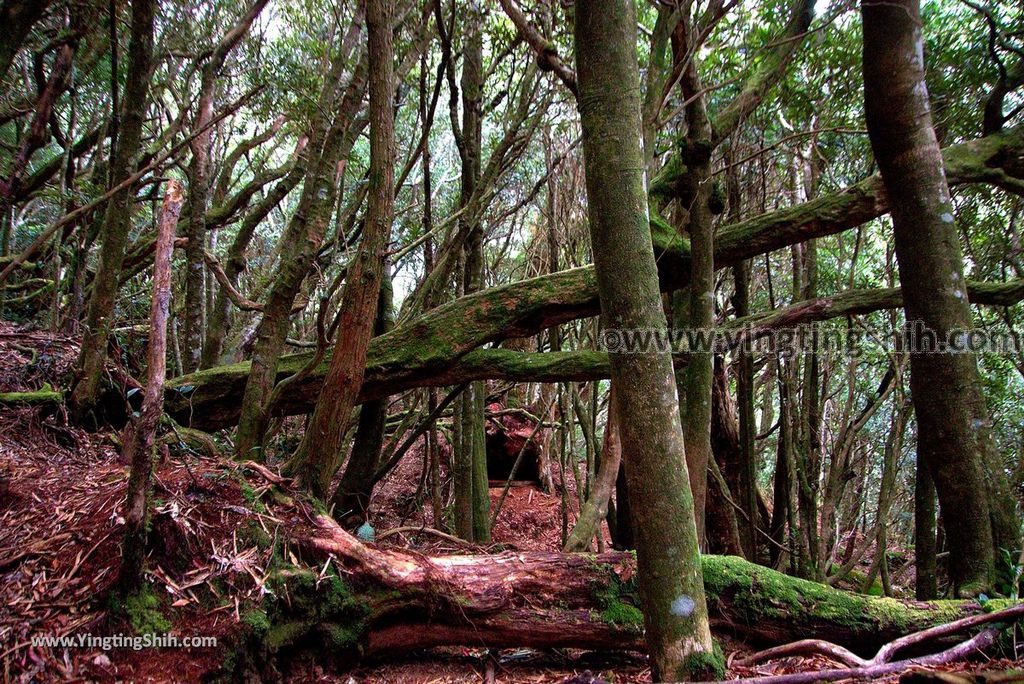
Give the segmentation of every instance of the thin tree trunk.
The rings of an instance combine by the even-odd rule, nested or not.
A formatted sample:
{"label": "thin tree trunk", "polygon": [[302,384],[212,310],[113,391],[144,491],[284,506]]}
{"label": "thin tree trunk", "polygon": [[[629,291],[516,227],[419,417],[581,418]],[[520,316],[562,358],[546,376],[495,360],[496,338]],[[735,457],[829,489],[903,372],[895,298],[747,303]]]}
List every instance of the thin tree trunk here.
{"label": "thin tree trunk", "polygon": [[[430,130],[433,120],[434,110],[428,106],[427,77],[428,50],[421,52],[420,63],[419,88],[419,110],[420,122],[425,128],[422,156],[423,226],[425,237],[423,244],[424,278],[434,270],[434,244],[431,235],[433,228]],[[429,470],[429,482],[432,514],[435,529],[445,530],[444,509],[440,461],[441,451],[435,419],[430,418],[424,438]],[[438,406],[438,397],[436,388],[428,388],[427,403],[428,415],[433,415]],[[429,310],[435,304],[428,296],[424,301],[424,309]]]}
{"label": "thin tree trunk", "polygon": [[[290,170],[264,197],[250,209],[242,221],[228,250],[223,266],[225,275],[231,286],[238,290],[239,278],[246,268],[246,251],[259,226],[267,216],[303,178],[307,172],[309,156],[304,154],[308,141],[308,136],[302,136],[297,144]],[[231,329],[230,307],[232,306],[227,287],[217,287],[212,307],[208,313],[206,336],[203,345],[202,368],[211,368],[223,362],[225,341]]]}
{"label": "thin tree trunk", "polygon": [[[472,4],[467,8],[469,18],[464,27],[461,86],[462,110],[460,155],[462,167],[459,208],[465,211],[460,218],[461,232],[467,235],[464,251],[463,294],[470,294],[483,288],[484,265],[483,260],[483,226],[477,194],[481,175],[483,96],[483,12],[480,6]],[[459,517],[472,520],[470,540],[482,543],[490,542],[490,516],[484,423],[485,417],[486,386],[484,382],[473,382],[461,399],[461,440],[457,444],[456,461],[461,461],[459,487],[470,486],[469,496],[460,496],[457,500],[463,505],[470,504],[469,514],[461,513]]]}
{"label": "thin tree trunk", "polygon": [[588,550],[595,534],[600,537],[602,533],[600,523],[605,518],[618,475],[622,452],[617,423],[617,412],[615,406],[615,394],[613,385],[608,400],[608,409],[599,469],[589,496],[583,505],[576,523],[563,548],[567,552]]}
{"label": "thin tree trunk", "polygon": [[193,372],[201,366],[205,322],[207,317],[204,256],[207,239],[206,217],[210,185],[210,149],[213,131],[209,124],[213,116],[216,84],[227,57],[245,35],[269,0],[256,0],[238,22],[224,36],[212,52],[202,70],[200,89],[193,129],[203,131],[191,141],[192,158],[188,171],[189,180],[187,238],[184,314],[183,347],[184,372]]}
{"label": "thin tree trunk", "polygon": [[[689,489],[672,361],[668,353],[649,352],[642,354],[613,354],[610,359],[619,410],[622,447],[629,460],[626,472],[631,496],[645,504],[632,510],[637,546],[639,587],[653,678],[658,681],[686,678],[714,678],[722,673],[722,664],[715,659],[707,615],[692,494]],[[667,329],[657,282],[657,269],[650,243],[641,138],[640,87],[636,48],[636,15],[632,0],[577,0],[574,27],[590,229],[605,328]]]}
{"label": "thin tree trunk", "polygon": [[[715,307],[714,218],[710,202],[712,184],[711,179],[712,131],[696,63],[697,33],[687,16],[676,25],[676,63],[688,59],[681,80],[683,94],[690,101],[685,110],[687,126],[684,160],[687,170],[682,183],[680,200],[691,245],[688,327],[709,336],[715,325]],[[714,369],[714,355],[710,350],[698,349],[691,353],[686,373],[686,382],[683,419],[686,462],[694,504],[697,529],[702,548],[707,549],[705,522],[707,493],[708,464],[714,457],[711,446],[712,392]]]}
{"label": "thin tree trunk", "polygon": [[[349,459],[341,479],[332,496],[335,517],[340,520],[353,516],[361,522],[366,520],[374,483],[374,475],[379,465],[386,424],[388,397],[383,397],[362,405]],[[385,271],[382,278],[374,335],[383,334],[393,326],[394,320],[392,309],[392,281]]]}
{"label": "thin tree trunk", "polygon": [[[740,438],[741,465],[740,474],[740,503],[746,519],[740,527],[745,557],[754,562],[758,562],[758,535],[757,531],[758,515],[758,461],[755,447],[756,427],[755,420],[753,356],[742,350],[737,357],[737,397]],[[749,315],[749,264],[743,263],[733,268],[736,292],[734,302],[736,317]]]}
{"label": "thin tree trunk", "polygon": [[[335,178],[336,160],[347,157],[346,150],[353,143],[344,131],[362,101],[366,75],[365,60],[361,59],[351,72],[351,79],[339,105],[334,95],[346,58],[338,54],[323,85],[318,112],[334,112],[333,120],[318,121],[305,154],[311,155],[303,189],[294,214],[280,240],[283,247],[278,272],[266,300],[262,318],[257,329],[251,364],[243,396],[236,440],[236,456],[242,458],[261,458],[263,437],[269,419],[267,401],[274,384],[279,360],[290,325],[289,317],[296,297],[323,239],[332,214],[338,185]],[[365,325],[371,331],[374,318],[372,313]],[[352,31],[360,31],[361,21],[353,24]],[[377,300],[375,288],[373,302]]]}
{"label": "thin tree trunk", "polygon": [[[131,222],[134,193],[130,186],[109,199],[104,214],[100,236],[100,253],[90,297],[78,366],[80,374],[71,396],[71,408],[77,422],[96,421],[95,411],[100,392],[101,377],[106,359],[108,337],[111,329],[115,300]],[[155,0],[140,0],[132,3],[131,36],[128,53],[128,70],[124,94],[119,139],[111,170],[112,188],[132,177],[142,145],[143,126],[146,112],[152,62]]]}
{"label": "thin tree trunk", "polygon": [[368,50],[370,145],[370,166],[367,210],[361,243],[348,270],[339,319],[339,333],[322,391],[300,445],[284,469],[319,498],[326,498],[349,419],[363,381],[367,351],[373,331],[394,211],[394,171],[395,149],[393,104],[394,88],[394,57],[392,32],[393,0],[368,0],[366,7]]}
{"label": "thin tree trunk", "polygon": [[914,515],[915,590],[917,600],[932,600],[938,597],[936,565],[936,495],[934,483],[924,463],[918,462],[916,471],[914,500],[915,504]]}
{"label": "thin tree trunk", "polygon": [[163,387],[166,375],[167,331],[171,284],[171,261],[176,227],[182,204],[181,186],[176,180],[169,180],[166,186],[161,217],[159,222],[153,276],[153,291],[147,357],[147,381],[139,418],[128,426],[121,458],[131,465],[125,505],[125,534],[122,550],[122,560],[118,580],[119,588],[126,593],[137,591],[142,585],[147,533],[148,507],[153,465],[155,433],[163,410]]}

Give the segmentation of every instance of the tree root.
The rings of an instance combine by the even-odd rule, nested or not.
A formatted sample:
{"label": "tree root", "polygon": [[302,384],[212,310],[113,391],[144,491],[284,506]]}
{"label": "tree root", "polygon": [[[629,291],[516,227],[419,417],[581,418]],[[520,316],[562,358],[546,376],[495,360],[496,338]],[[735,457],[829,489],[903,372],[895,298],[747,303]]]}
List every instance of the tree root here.
{"label": "tree root", "polygon": [[[1002,621],[1012,622],[1024,615],[1024,604],[1019,604],[991,613],[972,616],[912,633],[889,642],[882,646],[872,659],[864,659],[843,647],[827,641],[815,639],[807,639],[771,648],[755,653],[739,662],[740,665],[749,666],[768,660],[797,655],[815,654],[823,655],[843,663],[850,667],[867,670],[891,663],[893,657],[908,648],[963,632],[979,625]],[[990,630],[984,630],[979,636]]]}

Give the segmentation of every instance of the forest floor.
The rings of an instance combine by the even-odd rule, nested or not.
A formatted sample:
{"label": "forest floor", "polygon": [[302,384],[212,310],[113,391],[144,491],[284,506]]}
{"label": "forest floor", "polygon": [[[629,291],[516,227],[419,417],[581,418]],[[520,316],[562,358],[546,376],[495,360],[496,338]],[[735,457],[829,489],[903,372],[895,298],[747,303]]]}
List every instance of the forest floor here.
{"label": "forest floor", "polygon": [[[120,461],[117,435],[112,432],[89,433],[68,425],[60,409],[4,407],[0,413],[0,676],[3,682],[56,681],[195,682],[215,676],[244,626],[243,615],[261,599],[273,550],[294,561],[290,540],[312,532],[314,509],[284,486],[272,486],[264,476],[246,466],[179,448],[165,449],[156,473],[148,576],[159,610],[134,612],[134,627],[113,620],[106,596],[116,576],[123,522],[120,511],[129,469]],[[289,673],[289,681],[431,683],[487,681],[549,683],[558,682],[648,682],[651,676],[643,654],[447,648],[359,666],[351,671],[326,670],[311,660],[297,662]],[[466,553],[466,546],[430,534],[386,533],[397,528],[432,525],[432,511],[416,506],[423,456],[413,451],[378,490],[372,521],[383,544],[434,554]],[[0,322],[0,392],[34,390],[47,381],[57,388],[65,381],[77,354],[76,339],[22,330]],[[510,489],[488,550],[556,550],[561,544],[562,497],[519,485]],[[33,636],[115,635],[133,628],[136,632],[163,631],[179,637],[215,636],[217,648],[110,649],[33,646]],[[816,670],[837,666],[824,657],[792,657],[754,668],[730,667],[730,678]],[[950,666],[960,672],[1007,669],[1007,661]],[[721,640],[729,663],[751,650],[740,642]],[[577,497],[570,481],[567,501],[574,503]]]}

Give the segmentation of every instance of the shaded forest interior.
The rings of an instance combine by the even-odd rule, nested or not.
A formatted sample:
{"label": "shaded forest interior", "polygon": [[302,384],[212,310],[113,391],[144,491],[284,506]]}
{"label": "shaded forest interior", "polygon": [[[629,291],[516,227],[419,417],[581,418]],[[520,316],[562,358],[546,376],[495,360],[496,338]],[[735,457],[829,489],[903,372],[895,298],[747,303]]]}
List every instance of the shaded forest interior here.
{"label": "shaded forest interior", "polygon": [[949,683],[1024,681],[1024,5],[1003,0],[332,0],[186,3],[172,0],[0,0],[0,629],[3,681],[758,682],[784,684],[851,679]]}

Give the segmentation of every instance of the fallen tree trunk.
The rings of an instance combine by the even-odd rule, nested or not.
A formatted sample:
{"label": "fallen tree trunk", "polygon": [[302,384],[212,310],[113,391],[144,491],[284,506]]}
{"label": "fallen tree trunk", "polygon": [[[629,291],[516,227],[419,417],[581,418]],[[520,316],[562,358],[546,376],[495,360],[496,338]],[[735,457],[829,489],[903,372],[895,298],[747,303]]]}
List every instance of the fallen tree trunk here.
{"label": "fallen tree trunk", "polygon": [[[636,606],[635,559],[632,553],[570,554],[538,552],[434,557],[365,545],[324,515],[317,518],[317,534],[297,541],[323,571],[291,569],[278,572],[269,583],[278,599],[269,598],[259,619],[248,619],[261,646],[273,651],[294,646],[311,647],[310,637],[322,639],[335,655],[370,655],[447,645],[482,647],[568,647],[590,649],[642,649],[642,617]],[[974,601],[903,601],[850,593],[785,575],[735,557],[704,556],[703,568],[712,627],[758,643],[778,644],[827,633],[832,642],[864,656],[902,635],[1008,606],[1008,601],[989,601],[984,608]],[[322,561],[331,558],[336,572]]]}
{"label": "fallen tree trunk", "polygon": [[[370,344],[364,389],[358,401],[364,401],[418,386],[451,384],[453,376],[469,379],[502,378],[505,356],[498,362],[475,358],[476,370],[453,368],[460,358],[484,344],[510,338],[529,336],[554,325],[597,314],[600,310],[592,265],[485,290],[459,299],[405,323]],[[826,197],[768,213],[727,227],[716,235],[715,268],[726,268],[757,255],[859,226],[889,211],[880,177],[874,175]],[[248,364],[233,364],[181,377],[168,384],[167,410],[181,423],[205,430],[225,428],[236,423],[243,387],[249,372]],[[1024,196],[1024,126],[951,147],[942,152],[949,184],[989,183]],[[902,306],[898,292],[885,289],[855,292],[805,302],[780,311],[760,314],[756,317],[775,321],[777,325],[801,322],[780,317],[783,311],[808,321]],[[668,227],[654,222],[651,232],[663,291],[670,291],[685,285],[689,278],[689,244]],[[286,414],[308,413],[318,392],[330,357],[302,383],[295,383],[281,398],[279,409]],[[301,354],[280,359],[278,381],[304,366],[310,356]],[[546,379],[524,375],[532,362],[520,358],[508,379]],[[1006,292],[990,297],[992,303],[1006,304]],[[1003,285],[985,285],[981,288],[1007,288]],[[1021,298],[1018,286],[1014,301]],[[573,365],[567,357],[559,361]]]}
{"label": "fallen tree trunk", "polygon": [[45,383],[41,389],[32,391],[22,391],[6,392],[0,393],[0,404],[7,405],[28,405],[32,406],[47,405],[59,405],[63,403],[64,398],[62,393],[53,389],[49,383]]}
{"label": "fallen tree trunk", "polygon": [[[450,303],[371,340],[364,383],[359,396],[359,402],[382,398],[414,387],[454,385],[484,379],[529,382],[584,381],[609,378],[610,369],[606,353],[593,351],[530,353],[501,349],[475,349],[480,345],[501,337],[514,337],[530,325],[545,325],[533,316],[538,301],[551,301],[548,291],[552,276],[492,289]],[[180,424],[206,430],[228,428],[237,421],[241,399],[249,369],[248,362],[212,368],[169,381],[165,408]],[[899,288],[853,290],[730,321],[721,328],[724,333],[759,338],[781,328],[903,306]],[[329,353],[311,374],[283,390],[275,408],[286,416],[309,412],[319,393],[330,358]],[[592,269],[576,269],[560,273],[560,290],[567,298],[562,304],[546,308],[544,321],[563,322],[576,313],[592,279]],[[968,293],[971,303],[1007,306],[1024,299],[1024,280],[1005,283],[968,283]],[[313,353],[301,353],[280,358],[277,383],[305,366]],[[677,368],[686,358],[677,357]]]}

